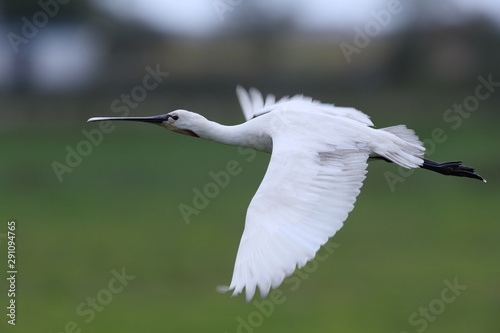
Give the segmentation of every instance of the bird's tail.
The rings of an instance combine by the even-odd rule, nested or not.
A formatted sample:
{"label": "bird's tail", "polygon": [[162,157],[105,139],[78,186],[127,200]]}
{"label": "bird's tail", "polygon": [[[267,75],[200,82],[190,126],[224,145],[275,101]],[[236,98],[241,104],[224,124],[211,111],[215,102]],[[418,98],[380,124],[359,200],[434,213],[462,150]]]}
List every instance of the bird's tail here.
{"label": "bird's tail", "polygon": [[398,164],[407,168],[416,168],[418,167],[436,172],[445,175],[473,178],[486,182],[485,179],[475,172],[474,168],[463,165],[461,161],[442,162],[442,163],[437,162],[423,158],[425,150],[423,144],[416,135],[413,130],[406,128],[404,124],[380,129],[386,132],[393,134],[391,141],[392,143],[382,145],[374,151],[379,155],[374,157]]}
{"label": "bird's tail", "polygon": [[425,163],[423,157],[425,150],[423,143],[419,139],[413,130],[409,129],[404,125],[398,125],[380,129],[391,134],[384,143],[374,149],[375,153],[388,160],[406,168],[416,168],[421,166]]}

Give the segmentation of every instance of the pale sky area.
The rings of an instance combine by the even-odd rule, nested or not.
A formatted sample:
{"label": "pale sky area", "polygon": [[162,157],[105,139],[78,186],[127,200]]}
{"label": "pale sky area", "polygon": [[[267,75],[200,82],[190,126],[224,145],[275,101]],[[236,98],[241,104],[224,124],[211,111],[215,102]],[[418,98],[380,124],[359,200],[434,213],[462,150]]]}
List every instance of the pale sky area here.
{"label": "pale sky area", "polygon": [[[188,0],[182,1],[152,0],[94,0],[95,4],[116,15],[141,21],[160,31],[199,36],[212,33],[226,27],[224,22],[238,10],[243,10],[245,1],[252,1],[260,6],[265,11],[273,15],[289,14],[299,27],[310,30],[339,29],[352,29],[355,25],[364,23],[371,19],[370,12],[385,9],[390,1],[383,0],[358,0],[354,1],[344,0]],[[446,22],[455,20],[458,14],[463,13],[468,14],[483,13],[500,22],[500,0],[443,0],[436,3],[436,11],[433,16]],[[234,4],[231,9],[226,11],[221,15],[215,8],[216,3]],[[400,4],[401,8],[413,0],[401,0]]]}

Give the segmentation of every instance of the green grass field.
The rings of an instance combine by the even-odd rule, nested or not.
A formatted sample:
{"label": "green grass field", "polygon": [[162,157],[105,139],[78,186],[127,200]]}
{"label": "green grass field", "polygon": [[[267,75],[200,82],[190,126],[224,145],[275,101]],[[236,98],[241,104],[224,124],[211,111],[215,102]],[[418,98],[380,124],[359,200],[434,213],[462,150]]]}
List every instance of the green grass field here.
{"label": "green grass field", "polygon": [[[473,166],[489,181],[486,185],[476,180],[447,177],[420,170],[396,184],[392,192],[385,179],[386,172],[398,173],[397,167],[381,162],[373,162],[355,208],[342,228],[321,252],[322,256],[288,280],[269,298],[246,303],[243,296],[234,297],[216,292],[216,286],[229,283],[248,203],[263,177],[269,157],[259,153],[250,163],[237,149],[174,134],[149,125],[121,124],[98,145],[69,173],[64,173],[60,183],[52,167],[53,161],[65,162],[67,144],[74,148],[84,139],[81,130],[97,128],[87,123],[77,128],[3,131],[0,146],[2,153],[0,189],[2,193],[0,234],[5,235],[10,218],[17,222],[16,237],[17,251],[16,326],[6,325],[7,288],[1,283],[2,316],[0,331],[19,332],[398,332],[497,332],[500,327],[500,237],[498,179],[498,140],[491,135],[498,130],[492,125],[471,123],[457,131],[448,131],[449,139],[437,146],[432,158],[439,161],[461,159]],[[241,172],[187,223],[179,210],[179,204],[192,205],[194,192],[212,181],[208,173],[223,170],[231,160],[237,161]],[[7,239],[1,238],[1,261],[5,264]],[[422,138],[434,128],[416,125]],[[0,277],[5,281],[6,267],[3,263]],[[458,290],[449,290],[452,284],[459,284]]]}

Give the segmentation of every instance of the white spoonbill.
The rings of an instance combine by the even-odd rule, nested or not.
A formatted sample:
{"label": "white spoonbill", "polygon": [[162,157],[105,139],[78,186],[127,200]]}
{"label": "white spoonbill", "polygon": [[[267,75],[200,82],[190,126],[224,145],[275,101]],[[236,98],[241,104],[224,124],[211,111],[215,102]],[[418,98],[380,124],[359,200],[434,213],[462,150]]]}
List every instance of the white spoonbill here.
{"label": "white spoonbill", "polygon": [[425,149],[413,130],[407,129],[404,125],[375,129],[369,117],[356,109],[325,104],[301,95],[283,98],[277,101],[272,94],[265,98],[255,89],[245,90],[239,86],[236,91],[247,122],[233,126],[225,126],[208,120],[199,114],[183,110],[177,110],[163,115],[148,117],[92,117],[88,122],[114,120],[137,121],[156,124],[176,132],[230,145],[246,147],[272,154],[266,174],[247,210],[245,226],[236,259],[232,280],[227,290],[234,290],[233,295],[240,294],[245,287],[247,300],[251,300],[258,286],[262,297],[266,296],[270,289],[278,287],[285,278],[314,258],[320,247],[340,229],[353,207],[366,173],[368,158],[376,158],[395,163],[406,168],[422,168],[448,175],[467,177],[483,180],[473,169],[458,162],[437,163],[423,158]]}

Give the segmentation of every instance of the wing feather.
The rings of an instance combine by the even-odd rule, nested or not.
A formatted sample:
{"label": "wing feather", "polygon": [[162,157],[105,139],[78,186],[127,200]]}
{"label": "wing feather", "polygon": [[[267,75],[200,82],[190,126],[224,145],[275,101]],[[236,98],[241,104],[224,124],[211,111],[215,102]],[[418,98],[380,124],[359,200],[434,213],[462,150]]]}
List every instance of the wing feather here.
{"label": "wing feather", "polygon": [[254,114],[253,106],[250,96],[246,90],[241,86],[237,86],[236,91],[238,99],[244,115],[246,121],[247,121],[253,118]]}
{"label": "wing feather", "polygon": [[240,294],[245,288],[247,301],[252,298],[258,287],[263,297],[273,288],[278,287],[286,277],[292,274],[297,267],[302,267],[313,258],[321,246],[340,229],[348,214],[352,210],[366,173],[368,152],[359,149],[355,141],[335,147],[315,140],[308,140],[292,134],[273,136],[273,152],[267,172],[247,211],[245,227],[238,251],[232,280],[229,289],[234,290],[233,295]]}

